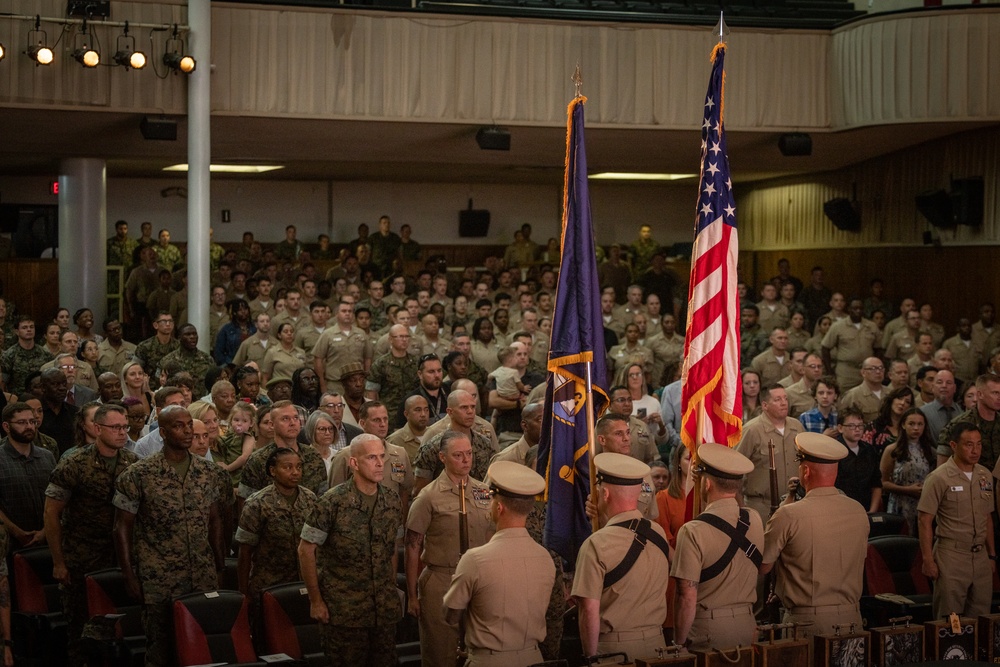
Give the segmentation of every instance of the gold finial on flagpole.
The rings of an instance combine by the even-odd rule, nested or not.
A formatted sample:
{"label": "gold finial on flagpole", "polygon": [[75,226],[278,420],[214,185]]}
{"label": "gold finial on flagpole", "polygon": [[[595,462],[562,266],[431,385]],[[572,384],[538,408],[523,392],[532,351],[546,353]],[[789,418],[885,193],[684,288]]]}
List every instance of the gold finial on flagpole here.
{"label": "gold finial on flagpole", "polygon": [[575,97],[581,97],[582,93],[582,86],[583,82],[581,72],[581,67],[578,61],[576,66],[575,71],[572,77],[575,87]]}

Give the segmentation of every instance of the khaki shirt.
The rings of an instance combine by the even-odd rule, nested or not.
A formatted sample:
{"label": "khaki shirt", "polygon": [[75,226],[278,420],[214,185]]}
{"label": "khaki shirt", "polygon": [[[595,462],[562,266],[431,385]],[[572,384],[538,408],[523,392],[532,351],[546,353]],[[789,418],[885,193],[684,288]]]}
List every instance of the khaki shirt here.
{"label": "khaki shirt", "polygon": [[255,362],[259,369],[268,352],[280,345],[275,338],[268,338],[266,347],[262,344],[261,340],[255,333],[242,341],[233,359],[233,364],[238,367],[242,366],[251,361]]}
{"label": "khaki shirt", "polygon": [[903,329],[892,336],[886,348],[886,357],[891,360],[897,358],[906,360],[916,353],[916,341],[910,333],[908,329]]}
{"label": "khaki shirt", "polygon": [[865,509],[856,501],[842,494],[834,487],[813,488],[802,500],[778,508],[766,525],[763,563],[775,563],[777,577],[776,592],[786,608],[838,605],[858,605],[861,594],[869,525]]}
{"label": "khaki shirt", "polygon": [[470,648],[498,651],[517,651],[535,648],[546,637],[546,614],[556,573],[553,561],[546,549],[535,542],[524,527],[501,529],[484,545],[469,550],[460,560],[448,591],[444,597],[444,605],[451,609],[468,609],[466,624],[466,643]]}
{"label": "khaki shirt", "polygon": [[863,414],[864,422],[871,422],[878,416],[882,400],[889,392],[884,388],[880,392],[881,396],[877,396],[863,383],[844,393],[840,400],[839,407],[840,412],[849,407],[853,407],[859,409]]}
{"label": "khaki shirt", "polygon": [[295,371],[300,368],[305,368],[308,361],[306,352],[302,348],[295,346],[290,352],[285,350],[278,341],[272,341],[262,359],[258,364],[260,371],[270,379],[277,378],[291,380]]}
{"label": "khaki shirt", "polygon": [[350,331],[345,333],[337,326],[326,330],[320,337],[312,351],[313,356],[322,360],[324,364],[326,380],[336,382],[340,380],[340,368],[346,364],[353,362],[370,362],[373,355],[372,345],[368,337],[360,328],[352,327]]}
{"label": "khaki shirt", "polygon": [[787,387],[786,393],[789,405],[789,417],[795,418],[813,408],[816,404],[815,400],[811,393],[810,389],[805,386],[803,379]]}
{"label": "khaki shirt", "polygon": [[759,311],[758,324],[765,333],[769,334],[776,328],[787,329],[790,316],[788,307],[778,301],[773,312],[763,300],[756,304]]}
{"label": "khaki shirt", "polygon": [[116,350],[106,338],[98,346],[98,366],[119,376],[125,364],[132,360],[137,345],[123,340],[121,344]]}
{"label": "khaki shirt", "polygon": [[[420,560],[427,565],[454,569],[459,560],[459,513],[460,507],[459,488],[444,470],[435,480],[422,489],[412,503],[407,520],[407,529],[425,536]],[[485,484],[469,477],[465,492],[468,521],[469,548],[484,545],[493,534],[494,528],[489,512],[490,500],[489,488]]]}
{"label": "khaki shirt", "polygon": [[994,479],[992,473],[982,465],[974,465],[971,481],[951,457],[945,463],[931,471],[925,479],[917,507],[918,511],[932,515],[936,521],[935,537],[949,539],[972,544],[984,544],[987,537],[987,523],[992,520],[990,514],[995,511]]}
{"label": "khaki shirt", "polygon": [[856,326],[848,317],[831,326],[822,342],[822,347],[836,351],[836,375],[843,391],[860,384],[860,366],[865,359],[874,356],[875,347],[881,347],[879,343],[879,334],[877,326],[869,320],[863,319]]}
{"label": "khaki shirt", "polygon": [[[700,582],[701,571],[715,564],[725,553],[731,541],[727,535],[713,526],[696,518],[681,526],[677,536],[676,547],[670,573],[673,577],[689,581]],[[741,549],[719,575],[698,585],[697,611],[731,607],[742,604],[753,604],[757,598],[757,568]],[[735,498],[727,498],[710,503],[703,512],[718,516],[733,526],[737,525],[740,508]],[[746,536],[762,553],[764,546],[764,528],[760,517],[754,510],[748,509],[750,525]]]}
{"label": "khaki shirt", "polygon": [[762,387],[776,383],[791,372],[791,354],[786,350],[780,363],[772,347],[768,349],[754,357],[750,364],[751,368],[758,372],[760,375]]}
{"label": "khaki shirt", "polygon": [[744,494],[746,506],[756,510],[761,517],[770,516],[771,499],[770,494],[769,452],[768,441],[773,440],[779,493],[784,494],[787,488],[787,481],[790,477],[798,476],[798,464],[795,459],[794,437],[805,430],[799,421],[789,418],[785,420],[784,434],[780,433],[764,414],[751,420],[744,426],[741,440],[735,449],[751,460],[756,468],[744,478]]}
{"label": "khaki shirt", "polygon": [[966,383],[974,382],[978,374],[979,363],[982,351],[976,347],[973,340],[964,341],[957,335],[945,340],[941,347],[951,352],[955,363],[954,373],[956,378]]}
{"label": "khaki shirt", "polygon": [[[572,591],[574,597],[600,600],[600,634],[660,628],[666,616],[666,593],[669,575],[669,565],[666,555],[652,543],[648,543],[631,569],[623,578],[609,588],[604,587],[604,576],[621,563],[634,539],[633,533],[625,528],[607,525],[591,535],[582,545],[578,555]],[[611,516],[610,524],[627,522],[642,516],[637,509]],[[652,529],[667,539],[659,524],[652,522]]]}
{"label": "khaki shirt", "polygon": [[401,428],[392,433],[386,438],[386,442],[393,445],[401,447],[406,453],[412,465],[424,437],[419,437],[414,434],[408,422]]}

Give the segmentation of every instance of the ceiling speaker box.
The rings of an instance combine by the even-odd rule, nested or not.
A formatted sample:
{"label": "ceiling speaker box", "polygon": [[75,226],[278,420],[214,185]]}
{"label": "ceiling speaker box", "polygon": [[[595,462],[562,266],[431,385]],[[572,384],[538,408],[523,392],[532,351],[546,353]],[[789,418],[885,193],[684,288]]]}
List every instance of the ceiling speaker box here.
{"label": "ceiling speaker box", "polygon": [[791,133],[782,135],[779,139],[778,144],[780,152],[785,156],[810,156],[812,152],[812,142],[810,134],[800,133]]}
{"label": "ceiling speaker box", "polygon": [[984,178],[955,179],[952,183],[951,198],[952,210],[955,222],[960,225],[978,227],[982,225],[984,212]]}
{"label": "ceiling speaker box", "polygon": [[491,150],[510,151],[511,136],[510,132],[506,129],[498,127],[482,127],[477,132],[476,139],[478,146],[483,150]]}
{"label": "ceiling speaker box", "polygon": [[168,119],[152,119],[148,117],[143,117],[140,123],[140,130],[143,137],[147,140],[152,140],[177,141],[177,121]]}
{"label": "ceiling speaker box", "polygon": [[488,235],[490,220],[490,212],[487,210],[476,210],[470,209],[459,211],[459,237],[485,237]]}
{"label": "ceiling speaker box", "polygon": [[915,200],[916,208],[933,226],[941,228],[955,228],[955,218],[951,198],[948,193],[943,190],[937,190],[916,195]]}
{"label": "ceiling speaker box", "polygon": [[845,198],[837,198],[826,202],[823,206],[824,213],[839,230],[857,232],[861,227],[861,218],[851,201]]}

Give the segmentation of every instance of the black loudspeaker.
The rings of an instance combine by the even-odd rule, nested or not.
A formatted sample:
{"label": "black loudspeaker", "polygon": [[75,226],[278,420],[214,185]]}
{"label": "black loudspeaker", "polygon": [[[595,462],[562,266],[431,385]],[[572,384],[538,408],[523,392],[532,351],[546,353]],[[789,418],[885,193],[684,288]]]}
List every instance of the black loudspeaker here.
{"label": "black loudspeaker", "polygon": [[507,129],[493,126],[494,127],[482,127],[477,131],[476,140],[479,147],[484,150],[493,150],[510,151],[511,135]]}
{"label": "black loudspeaker", "polygon": [[919,194],[915,198],[916,208],[933,226],[941,228],[955,228],[955,220],[951,197],[943,189]]}
{"label": "black loudspeaker", "polygon": [[486,237],[488,233],[490,221],[490,212],[487,210],[475,210],[471,209],[459,211],[459,237]]}
{"label": "black loudspeaker", "polygon": [[140,131],[145,140],[154,140],[177,141],[177,124],[175,120],[165,119],[152,119],[148,117],[143,117],[140,123]]}
{"label": "black loudspeaker", "polygon": [[824,213],[833,223],[839,230],[856,232],[860,230],[861,226],[861,218],[851,201],[845,198],[837,198],[826,202],[823,206]]}
{"label": "black loudspeaker", "polygon": [[955,224],[976,227],[982,226],[984,211],[984,178],[966,178],[952,181],[951,202]]}
{"label": "black loudspeaker", "polygon": [[812,152],[812,142],[810,134],[800,133],[791,133],[782,135],[779,139],[778,144],[780,152],[785,156],[809,156]]}

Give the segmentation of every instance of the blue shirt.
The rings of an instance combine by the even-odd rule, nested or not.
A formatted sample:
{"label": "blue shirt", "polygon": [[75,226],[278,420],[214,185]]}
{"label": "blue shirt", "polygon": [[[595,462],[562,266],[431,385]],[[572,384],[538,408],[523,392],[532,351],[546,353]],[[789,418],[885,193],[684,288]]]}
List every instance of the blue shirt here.
{"label": "blue shirt", "polygon": [[820,413],[819,408],[814,408],[800,415],[799,419],[807,432],[822,433],[827,429],[836,427],[838,424],[838,417],[836,409],[832,410],[829,417],[825,417]]}

